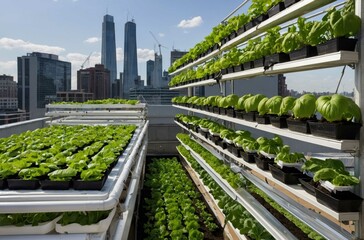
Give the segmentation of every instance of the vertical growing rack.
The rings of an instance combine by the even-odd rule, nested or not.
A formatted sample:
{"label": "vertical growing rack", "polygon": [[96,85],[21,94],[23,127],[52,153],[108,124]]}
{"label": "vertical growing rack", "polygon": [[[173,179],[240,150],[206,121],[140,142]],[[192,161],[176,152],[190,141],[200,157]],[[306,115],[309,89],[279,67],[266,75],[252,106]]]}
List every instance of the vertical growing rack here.
{"label": "vertical growing rack", "polygon": [[[283,207],[303,222],[328,239],[364,239],[364,218],[362,212],[336,212],[318,202],[315,198],[308,194],[299,187],[291,187],[273,178],[271,174],[261,170],[253,164],[243,161],[225,149],[215,145],[200,134],[195,132],[176,122],[182,128],[186,131],[204,147],[222,159],[241,166],[241,174],[253,183]],[[276,64],[267,69],[260,67],[233,73],[224,74],[218,81],[214,79],[208,79],[169,88],[173,90],[188,88],[188,95],[192,96],[195,87],[219,84],[226,94],[226,83],[238,80],[248,80],[253,77],[267,75],[281,74],[350,65],[355,67],[355,87],[354,94],[356,104],[361,108],[362,116],[364,112],[364,65],[362,61],[364,57],[364,39],[362,35],[364,31],[364,3],[360,0],[355,0],[356,13],[362,20],[360,35],[358,37],[357,50],[353,52],[349,51],[341,51],[303,59]],[[268,125],[259,124],[190,107],[175,105],[173,106],[192,114],[199,114],[226,122],[266,132],[272,133],[289,138],[330,148],[344,152],[351,152],[355,157],[355,175],[360,176],[364,171],[363,155],[364,137],[363,127],[360,131],[360,140],[336,140],[305,134],[293,132],[285,129],[281,129]],[[175,75],[199,65],[264,32],[272,27],[283,24],[305,14],[312,12],[331,3],[342,2],[334,0],[302,0],[229,41],[216,50],[174,71],[171,75]],[[289,234],[283,238],[281,234],[274,231],[274,224],[266,226],[270,233],[278,239],[292,239]],[[212,171],[197,154],[193,153],[195,157],[204,168],[219,181],[219,176]],[[354,222],[355,230],[352,234],[341,223],[345,221]],[[361,180],[358,193],[363,199],[364,195],[363,180]],[[227,189],[222,180],[221,187],[231,194],[232,189]]]}

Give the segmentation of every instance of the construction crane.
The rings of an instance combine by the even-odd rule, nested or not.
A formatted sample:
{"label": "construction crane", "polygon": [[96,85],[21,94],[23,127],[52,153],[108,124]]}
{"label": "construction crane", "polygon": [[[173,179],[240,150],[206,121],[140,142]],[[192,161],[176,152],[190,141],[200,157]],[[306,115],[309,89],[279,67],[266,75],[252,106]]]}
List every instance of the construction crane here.
{"label": "construction crane", "polygon": [[162,55],[161,51],[161,47],[168,48],[164,46],[159,43],[159,42],[153,33],[154,32],[149,31],[152,36],[158,45],[160,57]]}
{"label": "construction crane", "polygon": [[81,67],[81,69],[83,69],[85,64],[87,63],[85,62],[88,62],[90,58],[90,56],[91,56],[93,52],[91,52],[82,64]]}

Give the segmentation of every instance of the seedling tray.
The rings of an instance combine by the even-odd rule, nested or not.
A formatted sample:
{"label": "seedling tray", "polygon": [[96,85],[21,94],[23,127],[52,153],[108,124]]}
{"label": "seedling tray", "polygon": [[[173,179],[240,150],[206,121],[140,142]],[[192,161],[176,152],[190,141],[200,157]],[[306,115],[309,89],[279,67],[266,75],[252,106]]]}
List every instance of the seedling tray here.
{"label": "seedling tray", "polygon": [[269,116],[265,115],[262,116],[258,115],[256,117],[256,122],[260,124],[269,124],[271,123],[270,120]]}
{"label": "seedling tray", "polygon": [[93,181],[75,180],[73,180],[73,188],[76,190],[101,190],[103,187],[107,178],[107,177],[105,174],[104,176],[101,180]]}
{"label": "seedling tray", "polygon": [[270,118],[271,125],[279,128],[287,128],[287,117],[285,116],[275,116],[271,115]]}
{"label": "seedling tray", "polygon": [[309,125],[307,121],[308,120],[295,119],[291,118],[287,118],[286,120],[287,122],[287,126],[289,130],[297,132],[305,133],[309,134],[311,133]]}
{"label": "seedling tray", "polygon": [[257,112],[246,112],[248,113],[244,113],[244,120],[250,121],[251,122],[255,122],[256,120],[256,115],[258,115]]}
{"label": "seedling tray", "polygon": [[279,2],[279,3],[269,9],[267,13],[269,17],[271,17],[275,15],[285,9],[285,7],[284,2]]}
{"label": "seedling tray", "polygon": [[248,162],[249,163],[255,163],[255,158],[257,155],[257,153],[253,153],[242,151],[240,153],[244,161]]}
{"label": "seedling tray", "polygon": [[316,47],[308,46],[304,46],[303,48],[296,50],[293,51],[289,53],[289,56],[291,61],[295,60],[302,59],[315,56],[317,55],[317,51]]}
{"label": "seedling tray", "polygon": [[40,185],[43,190],[68,190],[71,186],[71,181],[54,181],[47,179],[40,181]]}
{"label": "seedling tray", "polygon": [[7,179],[8,187],[11,190],[34,190],[38,188],[39,188],[40,184],[39,185],[39,180],[32,180],[14,179]]}

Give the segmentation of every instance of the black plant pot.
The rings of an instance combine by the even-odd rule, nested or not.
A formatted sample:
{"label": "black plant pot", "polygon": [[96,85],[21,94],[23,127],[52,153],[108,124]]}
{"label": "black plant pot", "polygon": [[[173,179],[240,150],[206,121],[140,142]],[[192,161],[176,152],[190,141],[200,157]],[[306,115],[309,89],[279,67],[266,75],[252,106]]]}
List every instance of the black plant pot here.
{"label": "black plant pot", "polygon": [[284,10],[285,8],[284,2],[279,2],[279,3],[269,9],[267,13],[269,18]]}
{"label": "black plant pot", "polygon": [[229,36],[230,40],[231,40],[239,35],[236,33],[238,32],[234,31],[232,33],[231,32]]}
{"label": "black plant pot", "polygon": [[324,43],[317,45],[317,54],[320,55],[341,51],[355,51],[355,47],[357,42],[357,39],[347,38],[343,37],[339,37],[339,38],[332,39]]}
{"label": "black plant pot", "polygon": [[312,46],[304,46],[303,48],[296,50],[293,51],[289,53],[289,56],[291,61],[295,60],[302,59],[315,56],[317,55],[317,48]]}
{"label": "black plant pot", "polygon": [[272,125],[279,128],[287,128],[287,116],[278,116],[270,115],[270,119],[271,125]]}
{"label": "black plant pot", "polygon": [[282,182],[288,185],[294,185],[299,183],[299,180],[297,179],[304,177],[304,174],[300,171],[297,169],[293,167],[286,167],[280,168],[278,165],[274,164],[269,164],[269,169],[272,174],[273,177]]}
{"label": "black plant pot", "polygon": [[258,115],[258,113],[256,112],[246,112],[248,113],[244,113],[244,120],[250,121],[251,122],[255,122],[256,120],[256,115]]}
{"label": "black plant pot", "polygon": [[219,107],[214,106],[213,109],[213,113],[218,114],[220,114]]}
{"label": "black plant pot", "polygon": [[235,114],[235,117],[239,119],[244,119],[244,115],[245,111],[243,110],[234,110]]}
{"label": "black plant pot", "polygon": [[240,147],[233,146],[232,149],[232,154],[236,156],[237,157],[241,157],[241,151],[244,150]]}
{"label": "black plant pot", "polygon": [[221,147],[223,149],[227,149],[228,145],[225,141],[221,140],[220,139],[217,143],[217,145]]}
{"label": "black plant pot", "polygon": [[360,208],[362,202],[362,198],[349,191],[346,191],[339,194],[336,194],[332,192],[330,192],[324,188],[320,186],[318,186],[315,190],[316,198],[318,202],[324,205],[337,212],[358,212]]}
{"label": "black plant pot", "polygon": [[34,190],[38,188],[39,186],[39,180],[32,180],[14,179],[7,179],[8,187],[11,190]]}
{"label": "black plant pot", "polygon": [[199,128],[198,132],[207,139],[208,137],[208,132],[204,131],[200,128]]}
{"label": "black plant pot", "polygon": [[246,31],[245,26],[246,25],[244,25],[240,27],[237,32],[237,35],[241,35],[242,34]]}
{"label": "black plant pot", "polygon": [[265,62],[264,64],[265,68],[268,68],[277,63],[281,63],[286,62],[290,60],[289,55],[285,53],[277,53],[265,57]]}
{"label": "black plant pot", "polygon": [[[297,132],[305,133],[309,134],[311,133],[309,125],[307,119],[296,119],[289,117],[291,118],[287,118],[287,125],[289,130]],[[316,120],[310,120],[313,121],[318,121]]]}
{"label": "black plant pot", "polygon": [[86,181],[78,179],[77,180],[73,180],[73,188],[76,190],[101,190],[104,185],[106,181],[107,177],[105,174],[104,176],[101,180],[93,181]]}
{"label": "black plant pot", "polygon": [[226,109],[226,115],[231,117],[235,117],[235,110],[232,108],[230,107]]}
{"label": "black plant pot", "polygon": [[300,1],[301,0],[285,0],[284,2],[285,8],[287,8],[292,5]]}
{"label": "black plant pot", "polygon": [[309,125],[311,133],[311,134],[328,138],[337,139],[359,139],[359,131],[361,127],[361,124],[357,123],[349,122],[325,122],[317,121],[319,122],[308,121]]}
{"label": "black plant pot", "polygon": [[316,195],[315,190],[316,187],[313,182],[312,178],[308,177],[301,177],[303,178],[299,178],[299,183],[300,183],[302,188],[308,193],[314,196]]}
{"label": "black plant pot", "polygon": [[256,18],[251,20],[249,23],[245,24],[245,29],[246,31],[250,29],[255,26],[256,26],[267,19],[268,19],[268,15],[267,14],[263,14],[261,15]]}
{"label": "black plant pot", "polygon": [[255,162],[258,168],[262,169],[263,170],[269,170],[269,165],[274,163],[274,159],[272,158],[268,158],[261,155],[257,155],[256,157],[255,155]]}
{"label": "black plant pot", "polygon": [[7,183],[6,179],[0,179],[0,189],[3,189],[7,188]]}
{"label": "black plant pot", "polygon": [[251,61],[243,63],[243,66],[244,70],[247,70],[255,68],[254,67],[254,61]]}
{"label": "black plant pot", "polygon": [[268,124],[272,123],[270,121],[270,117],[267,115],[261,115],[263,116],[259,115],[256,115],[256,122],[260,124]]}
{"label": "black plant pot", "polygon": [[235,72],[239,72],[244,70],[244,69],[243,65],[239,65],[237,66],[233,66],[234,73]]}
{"label": "black plant pot", "polygon": [[249,163],[255,163],[255,160],[258,155],[256,154],[258,153],[253,153],[242,151],[240,152],[242,159],[243,157],[243,160]]}
{"label": "black plant pot", "polygon": [[68,190],[71,186],[71,181],[54,181],[47,179],[45,179],[40,181],[40,185],[43,190]]}
{"label": "black plant pot", "polygon": [[262,58],[254,60],[253,63],[254,61],[254,68],[263,67],[265,62],[265,58],[263,56]]}
{"label": "black plant pot", "polygon": [[221,108],[220,106],[219,110],[219,114],[222,115],[226,115],[226,109],[225,108]]}
{"label": "black plant pot", "polygon": [[216,145],[218,145],[219,142],[223,140],[219,137],[221,136],[216,136],[209,134],[209,137],[208,137],[210,141],[211,141]]}

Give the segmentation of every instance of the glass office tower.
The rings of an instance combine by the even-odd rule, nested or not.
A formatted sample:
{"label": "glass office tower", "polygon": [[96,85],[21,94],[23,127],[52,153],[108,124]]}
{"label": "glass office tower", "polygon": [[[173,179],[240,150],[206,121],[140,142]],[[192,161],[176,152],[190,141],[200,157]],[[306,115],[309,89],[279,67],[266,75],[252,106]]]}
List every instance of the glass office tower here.
{"label": "glass office tower", "polygon": [[130,89],[135,88],[138,77],[137,55],[136,32],[136,25],[133,19],[132,21],[128,21],[125,25],[125,29],[124,50],[124,59],[123,82],[122,86],[123,92],[123,97],[128,99]]}
{"label": "glass office tower", "polygon": [[102,47],[101,62],[105,67],[107,69],[110,71],[110,89],[109,93],[111,94],[113,92],[112,89],[112,84],[116,82],[115,81],[117,78],[116,52],[115,33],[115,26],[113,16],[109,15],[105,15],[103,19],[102,28]]}

